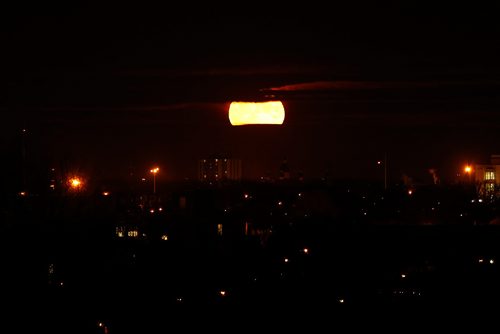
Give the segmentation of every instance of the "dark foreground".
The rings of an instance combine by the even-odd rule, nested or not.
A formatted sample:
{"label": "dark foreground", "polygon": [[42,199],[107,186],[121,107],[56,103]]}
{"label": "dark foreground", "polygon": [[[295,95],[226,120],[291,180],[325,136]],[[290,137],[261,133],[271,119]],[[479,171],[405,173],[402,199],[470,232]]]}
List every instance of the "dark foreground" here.
{"label": "dark foreground", "polygon": [[88,241],[78,240],[48,243],[34,235],[6,238],[2,245],[2,302],[15,328],[30,326],[55,331],[117,333],[138,333],[163,331],[175,325],[191,326],[202,316],[209,316],[212,322],[205,326],[218,326],[230,319],[245,324],[254,324],[267,319],[279,322],[283,314],[289,314],[284,323],[327,314],[323,319],[331,319],[344,313],[362,309],[379,310],[385,308],[416,307],[422,310],[458,308],[475,311],[480,307],[497,309],[500,305],[500,229],[493,226],[408,226],[404,227],[388,226],[337,227],[326,224],[312,225],[300,231],[274,234],[264,246],[257,240],[248,239],[237,242],[222,241],[191,246],[173,242],[150,242],[138,240]]}

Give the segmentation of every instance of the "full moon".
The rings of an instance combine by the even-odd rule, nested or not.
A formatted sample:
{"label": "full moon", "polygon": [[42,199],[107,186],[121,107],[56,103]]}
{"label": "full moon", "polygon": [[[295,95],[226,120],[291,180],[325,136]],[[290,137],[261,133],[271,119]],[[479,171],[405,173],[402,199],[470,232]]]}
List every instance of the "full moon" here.
{"label": "full moon", "polygon": [[230,123],[234,126],[256,124],[271,124],[280,125],[284,123],[285,113],[284,107],[281,101],[267,101],[265,102],[231,102],[229,109],[229,117]]}

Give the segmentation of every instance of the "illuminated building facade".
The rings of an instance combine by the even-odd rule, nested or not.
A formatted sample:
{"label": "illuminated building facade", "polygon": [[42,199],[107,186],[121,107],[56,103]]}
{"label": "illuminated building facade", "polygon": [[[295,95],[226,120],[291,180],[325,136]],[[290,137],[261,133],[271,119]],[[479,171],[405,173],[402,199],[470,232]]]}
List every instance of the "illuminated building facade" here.
{"label": "illuminated building facade", "polygon": [[203,182],[237,181],[241,180],[242,172],[242,164],[240,159],[220,158],[208,158],[206,159],[202,159],[198,161],[198,179]]}
{"label": "illuminated building facade", "polygon": [[492,155],[491,157],[490,164],[479,164],[474,167],[475,182],[478,187],[478,192],[480,196],[487,198],[492,198],[500,196],[500,183],[499,179],[500,171],[500,155]]}

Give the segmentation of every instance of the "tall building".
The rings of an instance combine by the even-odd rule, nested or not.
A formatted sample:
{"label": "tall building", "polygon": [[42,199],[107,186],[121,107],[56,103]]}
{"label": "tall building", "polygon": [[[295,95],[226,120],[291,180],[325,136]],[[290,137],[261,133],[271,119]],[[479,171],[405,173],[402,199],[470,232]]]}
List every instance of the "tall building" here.
{"label": "tall building", "polygon": [[284,159],[282,162],[281,167],[280,165],[279,178],[281,180],[289,180],[290,178],[290,170],[288,164],[287,159]]}
{"label": "tall building", "polygon": [[202,159],[198,161],[198,180],[205,182],[237,181],[241,180],[242,172],[242,164],[240,159],[234,159],[222,157],[223,158],[212,158]]}
{"label": "tall building", "polygon": [[491,155],[490,164],[477,164],[474,168],[474,175],[475,182],[478,187],[478,192],[480,196],[492,198],[500,196],[500,183],[499,179],[500,171],[500,155]]}

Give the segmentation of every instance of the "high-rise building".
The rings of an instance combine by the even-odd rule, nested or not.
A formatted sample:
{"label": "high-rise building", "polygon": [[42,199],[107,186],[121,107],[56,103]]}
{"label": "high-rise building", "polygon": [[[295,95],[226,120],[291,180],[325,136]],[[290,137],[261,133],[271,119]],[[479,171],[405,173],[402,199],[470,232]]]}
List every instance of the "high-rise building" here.
{"label": "high-rise building", "polygon": [[241,180],[242,172],[242,164],[240,159],[236,159],[221,157],[223,158],[212,158],[202,159],[198,161],[198,180],[205,182],[237,181]]}

